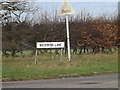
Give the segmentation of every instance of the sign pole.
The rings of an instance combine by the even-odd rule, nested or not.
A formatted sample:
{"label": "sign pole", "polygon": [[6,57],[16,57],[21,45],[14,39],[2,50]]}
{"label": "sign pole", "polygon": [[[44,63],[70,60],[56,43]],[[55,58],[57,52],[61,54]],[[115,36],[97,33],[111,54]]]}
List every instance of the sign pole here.
{"label": "sign pole", "polygon": [[36,48],[35,55],[35,64],[37,64],[37,50]]}
{"label": "sign pole", "polygon": [[68,60],[71,61],[70,48],[70,43],[69,30],[69,26],[68,15],[66,15],[66,23],[67,35],[67,42],[68,54]]}
{"label": "sign pole", "polygon": [[68,15],[76,13],[75,12],[75,11],[72,7],[70,3],[67,2],[67,0],[64,0],[62,4],[62,6],[58,14],[59,15],[65,15],[66,17],[66,22],[67,36],[67,41],[68,55],[68,60],[71,61],[70,48],[70,43],[69,32],[69,28]]}
{"label": "sign pole", "polygon": [[60,61],[62,61],[62,55],[63,49],[61,47],[60,52]]}

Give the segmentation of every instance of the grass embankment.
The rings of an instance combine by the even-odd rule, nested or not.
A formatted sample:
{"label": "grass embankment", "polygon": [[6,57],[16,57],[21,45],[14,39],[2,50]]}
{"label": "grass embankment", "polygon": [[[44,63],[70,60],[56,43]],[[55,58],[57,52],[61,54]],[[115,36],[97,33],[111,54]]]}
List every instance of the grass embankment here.
{"label": "grass embankment", "polygon": [[93,75],[109,73],[117,73],[118,71],[118,58],[117,53],[113,53],[115,54],[86,54],[76,55],[72,55],[72,61],[70,62],[68,62],[67,57],[67,55],[64,55],[62,61],[58,60],[60,59],[60,56],[58,54],[57,56],[50,54],[39,55],[37,58],[37,64],[34,64],[34,57],[31,56],[11,58],[3,58],[3,71],[2,73],[3,77],[3,81],[8,81],[25,80],[41,79],[56,78],[74,77],[80,76],[84,76]]}

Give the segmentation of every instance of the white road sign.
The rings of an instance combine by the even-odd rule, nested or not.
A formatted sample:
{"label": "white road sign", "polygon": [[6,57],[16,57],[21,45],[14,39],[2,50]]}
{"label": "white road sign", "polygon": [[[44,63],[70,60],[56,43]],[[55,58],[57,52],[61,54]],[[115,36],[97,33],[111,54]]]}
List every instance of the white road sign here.
{"label": "white road sign", "polygon": [[62,6],[59,12],[58,11],[58,15],[63,15],[74,14],[75,12],[75,11],[70,4],[71,3],[69,3],[65,0],[64,1],[62,4]]}
{"label": "white road sign", "polygon": [[39,48],[64,48],[64,44],[65,46],[64,42],[37,42],[36,47]]}
{"label": "white road sign", "polygon": [[62,6],[58,14],[59,15],[65,15],[66,17],[66,23],[67,37],[67,41],[68,55],[68,60],[71,61],[70,47],[70,42],[69,29],[69,18],[68,20],[69,16],[68,18],[69,14],[74,14],[75,12],[75,11],[69,3],[65,0],[64,1],[62,4]]}

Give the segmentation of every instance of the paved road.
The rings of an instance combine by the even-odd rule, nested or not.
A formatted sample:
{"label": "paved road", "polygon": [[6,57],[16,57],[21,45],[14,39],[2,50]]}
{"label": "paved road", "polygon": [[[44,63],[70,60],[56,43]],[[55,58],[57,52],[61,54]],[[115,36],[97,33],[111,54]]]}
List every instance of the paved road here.
{"label": "paved road", "polygon": [[69,78],[55,79],[39,80],[21,81],[9,82],[3,82],[2,84],[4,89],[5,88],[118,88],[118,74],[108,74],[106,75],[91,76],[85,77],[81,77]]}

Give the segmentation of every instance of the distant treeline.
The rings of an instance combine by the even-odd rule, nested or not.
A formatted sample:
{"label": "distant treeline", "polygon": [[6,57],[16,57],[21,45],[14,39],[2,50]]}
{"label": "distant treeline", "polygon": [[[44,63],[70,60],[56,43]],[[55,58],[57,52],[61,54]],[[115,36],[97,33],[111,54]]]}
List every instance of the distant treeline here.
{"label": "distant treeline", "polygon": [[[36,47],[36,42],[56,42],[60,41],[65,42],[65,50],[67,46],[67,45],[65,20],[64,18],[56,18],[50,19],[52,18],[47,18],[47,15],[44,15],[39,23],[35,24],[31,23],[27,21],[20,22],[12,21],[8,23],[2,25],[2,39],[3,55],[8,55],[8,57],[10,53],[8,52],[11,52],[11,56],[15,56],[17,52],[21,52],[25,50],[33,50],[33,52],[35,51]],[[89,17],[91,16],[81,17],[81,15],[77,15],[76,17],[71,16],[69,17],[70,31],[70,37],[71,49],[73,49],[73,53],[77,53],[78,48],[80,51],[84,50],[85,53],[88,49],[92,49],[93,50],[92,53],[105,52],[105,49],[109,49],[110,50],[117,47],[118,43],[118,38],[117,40],[118,32],[118,20],[114,18],[115,19],[110,19],[103,17],[95,18]]]}

